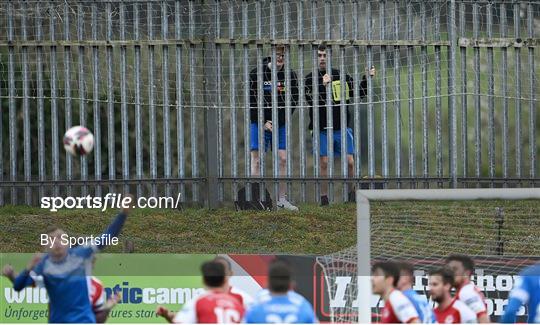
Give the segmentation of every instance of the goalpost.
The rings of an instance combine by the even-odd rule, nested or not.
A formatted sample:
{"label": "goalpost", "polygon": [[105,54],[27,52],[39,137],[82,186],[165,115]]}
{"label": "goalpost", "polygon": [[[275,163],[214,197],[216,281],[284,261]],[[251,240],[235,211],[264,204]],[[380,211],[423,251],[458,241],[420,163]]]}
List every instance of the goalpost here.
{"label": "goalpost", "polygon": [[[372,260],[394,259],[420,262],[425,266],[441,265],[446,255],[453,253],[469,254],[479,261],[489,261],[499,258],[513,259],[511,272],[519,270],[524,256],[540,256],[540,244],[533,239],[538,237],[537,225],[540,218],[540,188],[506,189],[435,189],[403,190],[358,190],[356,194],[357,210],[357,245],[339,252],[317,258],[317,260],[323,271],[330,303],[331,322],[354,322],[371,323],[373,300],[370,278]],[[503,267],[496,263],[499,271]],[[356,276],[357,284],[352,281]],[[532,241],[528,242],[530,236]]]}

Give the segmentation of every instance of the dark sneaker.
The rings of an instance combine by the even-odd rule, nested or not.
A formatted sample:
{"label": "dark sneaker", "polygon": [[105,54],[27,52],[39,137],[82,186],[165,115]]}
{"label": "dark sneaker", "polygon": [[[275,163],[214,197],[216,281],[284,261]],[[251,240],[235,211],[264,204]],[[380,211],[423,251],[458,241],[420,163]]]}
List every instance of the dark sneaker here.
{"label": "dark sneaker", "polygon": [[324,195],[325,196],[321,196],[321,206],[327,206],[329,205],[329,201],[328,196]]}
{"label": "dark sneaker", "polygon": [[348,202],[352,203],[356,202],[356,196],[355,191],[350,191],[348,194]]}

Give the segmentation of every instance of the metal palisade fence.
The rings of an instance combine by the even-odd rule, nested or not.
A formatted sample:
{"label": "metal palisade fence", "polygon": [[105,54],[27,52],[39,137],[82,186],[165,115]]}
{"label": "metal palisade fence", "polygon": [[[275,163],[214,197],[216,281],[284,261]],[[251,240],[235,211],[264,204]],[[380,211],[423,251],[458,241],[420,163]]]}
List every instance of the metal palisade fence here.
{"label": "metal palisade fence", "polygon": [[[413,1],[393,0],[361,1],[208,1],[99,0],[93,1],[4,1],[0,6],[0,204],[36,204],[43,195],[102,195],[106,192],[132,192],[138,195],[181,195],[183,202],[206,203],[210,206],[238,200],[238,191],[245,186],[248,200],[255,182],[268,189],[274,198],[284,194],[293,202],[318,202],[326,192],[331,201],[346,201],[352,188],[526,187],[540,183],[538,175],[538,69],[534,68],[539,55],[540,4],[535,1]],[[62,134],[72,125],[86,125],[95,135],[95,151],[79,159],[67,155],[62,148]],[[326,45],[326,67],[320,66],[319,45]],[[325,72],[331,75],[331,83],[318,84]],[[272,120],[272,132],[264,131],[267,120]]]}

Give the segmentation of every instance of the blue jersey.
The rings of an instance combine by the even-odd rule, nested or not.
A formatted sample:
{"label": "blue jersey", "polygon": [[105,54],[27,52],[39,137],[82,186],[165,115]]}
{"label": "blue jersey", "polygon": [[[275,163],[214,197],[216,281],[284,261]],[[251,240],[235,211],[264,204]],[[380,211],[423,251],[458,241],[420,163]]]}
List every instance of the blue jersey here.
{"label": "blue jersey", "polygon": [[286,295],[271,295],[266,289],[262,294],[258,295],[256,302],[247,312],[245,318],[245,323],[316,323],[317,319],[314,313],[312,305],[302,296],[290,290]]}
{"label": "blue jersey", "polygon": [[501,319],[501,323],[514,323],[518,312],[522,305],[527,305],[528,309],[528,323],[540,323],[540,263],[526,268],[521,272],[519,277],[516,281],[510,295],[509,303],[505,309],[504,314]]}
{"label": "blue jersey", "polygon": [[416,291],[412,289],[409,289],[402,292],[411,302],[418,313],[420,322],[426,324],[436,323],[436,319],[434,314],[428,303],[426,298],[418,295]]}
{"label": "blue jersey", "polygon": [[[14,282],[14,289],[19,291],[30,285],[37,284],[42,285],[46,288],[49,299],[49,322],[54,323],[95,323],[96,319],[91,305],[90,296],[92,261],[93,254],[104,246],[91,245],[93,246],[81,246],[68,249],[66,256],[60,261],[53,261],[49,255],[45,255],[42,259],[31,271],[25,270],[18,275]],[[119,232],[126,218],[124,214],[120,214],[104,233],[115,237]]]}

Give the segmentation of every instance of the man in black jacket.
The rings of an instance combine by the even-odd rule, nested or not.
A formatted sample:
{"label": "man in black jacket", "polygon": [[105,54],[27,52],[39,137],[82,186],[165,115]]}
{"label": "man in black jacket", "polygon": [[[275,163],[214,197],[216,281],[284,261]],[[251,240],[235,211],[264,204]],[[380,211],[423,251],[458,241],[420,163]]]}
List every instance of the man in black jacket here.
{"label": "man in black jacket", "polygon": [[[280,176],[286,176],[286,142],[285,111],[286,93],[290,91],[292,111],[293,113],[298,99],[298,94],[297,77],[295,72],[290,69],[290,85],[286,85],[286,75],[284,69],[284,46],[276,46],[276,58],[277,78],[276,83],[278,115],[278,126],[273,123],[272,118],[272,77],[271,62],[269,58],[265,59],[262,64],[263,83],[263,87],[264,137],[263,141],[266,151],[271,148],[272,140],[272,132],[278,132],[278,142],[279,168]],[[257,67],[250,72],[250,101],[251,141],[250,145],[251,155],[251,172],[253,176],[260,176],[259,172],[260,160],[258,151],[259,149],[258,102]],[[293,211],[298,211],[298,208],[290,203],[286,197],[286,184],[280,182],[279,196],[276,207]]]}
{"label": "man in black jacket", "polygon": [[[348,175],[354,175],[354,146],[353,133],[352,129],[347,126],[346,135],[346,140],[341,138],[341,101],[344,100],[347,107],[347,121],[352,121],[348,107],[353,97],[353,79],[348,75],[345,76],[346,98],[342,99],[340,72],[337,68],[327,72],[327,54],[325,45],[318,46],[318,89],[319,99],[318,103],[319,121],[319,127],[320,133],[319,137],[320,149],[320,175],[323,177],[327,176],[328,158],[328,143],[327,132],[333,131],[333,151],[336,156],[341,156],[341,145],[342,141],[346,141],[348,169]],[[309,112],[310,118],[309,130],[313,130],[313,76],[310,72],[305,78],[306,96],[307,103],[312,107]],[[327,118],[327,91],[331,92],[332,103],[331,107],[332,111],[332,125],[329,125]],[[321,205],[328,205],[328,186],[324,182],[321,191]],[[367,80],[365,74],[360,84],[360,98],[366,97],[367,89]],[[375,70],[373,66],[369,72],[370,76],[375,76]]]}

